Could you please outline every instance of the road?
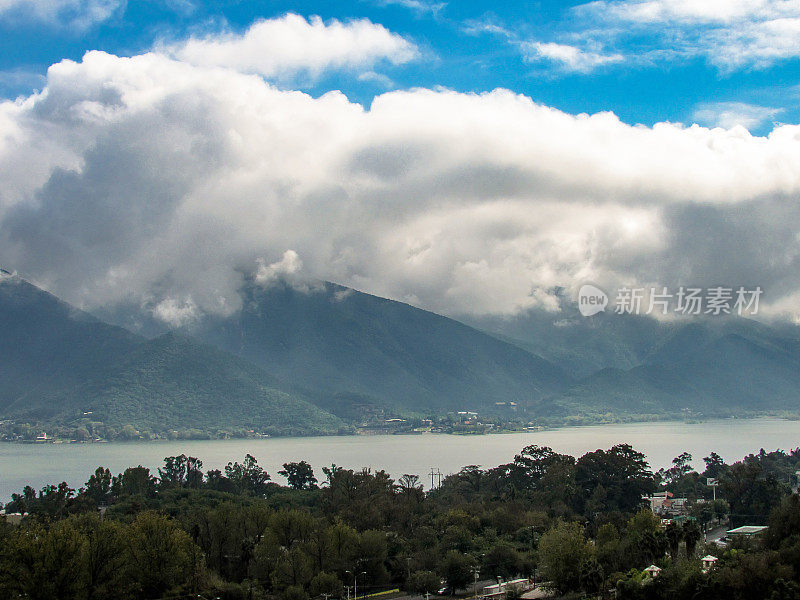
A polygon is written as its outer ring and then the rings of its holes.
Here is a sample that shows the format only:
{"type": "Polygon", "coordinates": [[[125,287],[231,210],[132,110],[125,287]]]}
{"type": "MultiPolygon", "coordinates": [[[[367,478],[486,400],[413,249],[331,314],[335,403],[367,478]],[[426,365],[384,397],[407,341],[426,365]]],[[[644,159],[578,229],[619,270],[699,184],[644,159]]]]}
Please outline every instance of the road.
{"type": "Polygon", "coordinates": [[[705,541],[708,543],[716,541],[725,536],[729,526],[727,523],[723,525],[719,525],[712,528],[707,531],[705,537],[705,541]]]}
{"type": "MultiPolygon", "coordinates": [[[[465,599],[474,597],[474,586],[472,584],[464,590],[460,590],[455,596],[439,596],[434,593],[429,594],[430,600],[447,600],[451,598],[465,599]]],[[[395,596],[391,596],[390,600],[424,600],[425,596],[423,595],[399,595],[395,596]]],[[[496,580],[479,580],[477,584],[478,594],[480,595],[485,586],[496,584],[496,580]]]]}
{"type": "Polygon", "coordinates": [[[541,587],[537,586],[537,587],[523,594],[522,597],[523,600],[533,600],[543,598],[547,598],[552,596],[552,592],[541,587]]]}

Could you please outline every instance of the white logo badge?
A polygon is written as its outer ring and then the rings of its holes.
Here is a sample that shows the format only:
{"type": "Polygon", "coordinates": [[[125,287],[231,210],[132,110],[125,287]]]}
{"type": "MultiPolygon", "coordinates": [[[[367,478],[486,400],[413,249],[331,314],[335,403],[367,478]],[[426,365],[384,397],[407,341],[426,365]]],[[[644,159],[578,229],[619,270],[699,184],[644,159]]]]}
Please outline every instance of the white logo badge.
{"type": "Polygon", "coordinates": [[[592,316],[604,311],[608,304],[609,300],[608,296],[602,289],[590,284],[584,284],[580,289],[578,295],[578,307],[581,314],[586,317],[592,316]]]}

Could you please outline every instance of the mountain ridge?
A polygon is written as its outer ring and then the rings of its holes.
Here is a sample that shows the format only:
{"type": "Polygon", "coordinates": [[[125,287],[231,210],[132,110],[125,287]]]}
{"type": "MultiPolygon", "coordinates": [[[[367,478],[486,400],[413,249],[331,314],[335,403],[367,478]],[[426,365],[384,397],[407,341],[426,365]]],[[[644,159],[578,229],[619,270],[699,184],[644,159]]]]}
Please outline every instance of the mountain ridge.
{"type": "Polygon", "coordinates": [[[531,404],[568,386],[572,378],[548,361],[455,320],[399,302],[375,296],[326,282],[310,291],[300,290],[285,282],[277,282],[268,287],[251,284],[243,290],[243,307],[239,314],[226,318],[211,317],[183,329],[197,339],[239,355],[268,370],[284,381],[293,381],[307,389],[330,393],[356,393],[381,399],[391,405],[418,412],[493,408],[496,402],[531,404]]]}

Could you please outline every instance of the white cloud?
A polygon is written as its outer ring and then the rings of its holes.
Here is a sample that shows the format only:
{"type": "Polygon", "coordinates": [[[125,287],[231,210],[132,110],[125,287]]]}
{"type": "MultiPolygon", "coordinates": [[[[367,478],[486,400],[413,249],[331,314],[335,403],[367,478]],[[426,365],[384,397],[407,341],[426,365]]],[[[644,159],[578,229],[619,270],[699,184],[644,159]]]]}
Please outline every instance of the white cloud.
{"type": "Polygon", "coordinates": [[[280,260],[267,265],[265,258],[260,257],[256,260],[258,267],[255,276],[255,281],[262,285],[268,285],[282,277],[297,275],[302,269],[302,261],[297,253],[293,250],[286,250],[280,260]]]}
{"type": "Polygon", "coordinates": [[[644,286],[719,285],[762,287],[764,306],[783,306],[800,292],[800,202],[800,125],[781,125],[764,137],[754,137],[741,127],[728,129],[660,123],[652,128],[626,125],[612,114],[570,115],[504,90],[479,95],[421,89],[384,93],[366,110],[335,91],[317,98],[276,88],[258,77],[227,69],[196,66],[155,53],[127,58],[92,51],[80,63],[64,61],[49,68],[45,91],[24,100],[0,103],[0,251],[4,264],[85,308],[116,304],[152,306],[162,317],[181,320],[202,312],[231,313],[241,304],[237,291],[246,277],[281,272],[326,279],[449,314],[507,314],[533,307],[555,308],[553,289],[592,281],[607,290],[637,283],[644,286]]]}
{"type": "Polygon", "coordinates": [[[191,297],[181,300],[171,297],[167,297],[157,303],[153,309],[153,316],[163,322],[175,327],[180,327],[193,321],[201,315],[197,307],[191,299],[191,297]]]}
{"type": "Polygon", "coordinates": [[[25,20],[35,20],[57,26],[66,26],[82,29],[107,20],[122,10],[126,4],[126,0],[0,0],[0,19],[25,20]]]}
{"type": "Polygon", "coordinates": [[[469,35],[474,35],[487,34],[500,36],[505,38],[510,41],[518,42],[515,36],[506,26],[502,24],[494,17],[490,15],[485,15],[478,19],[471,19],[464,22],[462,26],[462,31],[469,35]]]}
{"type": "Polygon", "coordinates": [[[599,0],[575,7],[571,12],[577,21],[573,25],[573,35],[581,34],[606,47],[616,47],[628,55],[629,61],[677,60],[701,56],[724,72],[745,68],[766,68],[779,61],[800,56],[800,2],[792,0],[599,0]],[[627,43],[635,43],[636,52],[626,52],[627,43]]]}
{"type": "Polygon", "coordinates": [[[367,71],[358,75],[359,81],[368,82],[372,83],[386,90],[397,87],[395,83],[391,78],[384,74],[373,71],[367,71]]]}
{"type": "Polygon", "coordinates": [[[419,15],[430,14],[436,16],[447,7],[447,2],[437,2],[429,0],[373,0],[379,6],[397,5],[413,11],[419,15]]]}
{"type": "Polygon", "coordinates": [[[290,77],[302,72],[316,78],[324,70],[337,69],[368,71],[376,62],[385,61],[397,65],[413,60],[418,56],[418,50],[413,43],[379,25],[365,19],[342,22],[334,19],[326,23],[314,15],[308,20],[299,15],[290,13],[282,17],[258,21],[242,34],[229,33],[212,35],[202,38],[195,38],[160,49],[183,61],[200,66],[219,66],[273,78],[290,77]]]}
{"type": "Polygon", "coordinates": [[[574,46],[550,42],[539,42],[528,41],[520,43],[526,60],[545,60],[553,62],[570,71],[587,73],[601,66],[623,61],[624,57],[620,54],[605,55],[596,52],[586,51],[574,46]]]}
{"type": "Polygon", "coordinates": [[[704,103],[698,106],[694,112],[693,117],[698,123],[708,126],[730,129],[738,125],[751,131],[771,122],[776,116],[783,112],[783,109],[766,107],[740,102],[719,102],[715,103],[704,103]]]}
{"type": "Polygon", "coordinates": [[[764,21],[796,16],[800,13],[800,8],[795,0],[600,0],[584,6],[598,12],[603,11],[618,18],[636,22],[655,23],[672,22],[693,23],[713,23],[728,24],[743,20],[751,20],[764,21]]]}

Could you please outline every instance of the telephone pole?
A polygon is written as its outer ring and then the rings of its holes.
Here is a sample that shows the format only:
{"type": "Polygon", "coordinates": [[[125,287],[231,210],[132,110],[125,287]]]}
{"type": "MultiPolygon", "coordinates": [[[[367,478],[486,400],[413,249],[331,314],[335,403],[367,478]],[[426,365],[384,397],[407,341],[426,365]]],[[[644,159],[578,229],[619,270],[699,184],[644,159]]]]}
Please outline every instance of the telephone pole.
{"type": "Polygon", "coordinates": [[[431,485],[431,489],[437,489],[441,487],[442,475],[443,475],[438,467],[431,467],[430,469],[431,485]]]}

